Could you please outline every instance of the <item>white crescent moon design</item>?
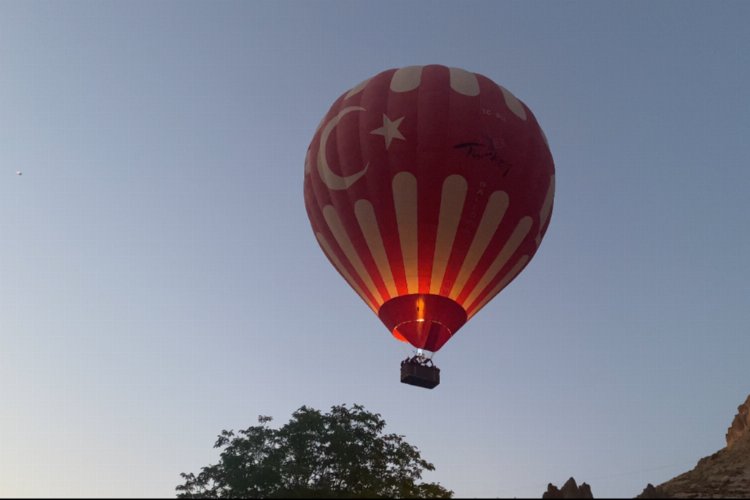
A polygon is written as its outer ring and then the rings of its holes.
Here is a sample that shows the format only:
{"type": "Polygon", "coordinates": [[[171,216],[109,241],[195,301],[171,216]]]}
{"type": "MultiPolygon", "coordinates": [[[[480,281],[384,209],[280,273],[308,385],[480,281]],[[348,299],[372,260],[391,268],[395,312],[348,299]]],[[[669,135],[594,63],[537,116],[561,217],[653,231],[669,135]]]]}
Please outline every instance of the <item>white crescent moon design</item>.
{"type": "Polygon", "coordinates": [[[329,135],[344,115],[353,111],[364,111],[365,107],[351,106],[343,109],[332,119],[326,124],[322,131],[317,158],[317,168],[321,178],[328,188],[332,190],[342,190],[347,189],[358,180],[366,173],[369,163],[360,171],[347,177],[336,175],[329,167],[326,156],[326,146],[329,135]]]}

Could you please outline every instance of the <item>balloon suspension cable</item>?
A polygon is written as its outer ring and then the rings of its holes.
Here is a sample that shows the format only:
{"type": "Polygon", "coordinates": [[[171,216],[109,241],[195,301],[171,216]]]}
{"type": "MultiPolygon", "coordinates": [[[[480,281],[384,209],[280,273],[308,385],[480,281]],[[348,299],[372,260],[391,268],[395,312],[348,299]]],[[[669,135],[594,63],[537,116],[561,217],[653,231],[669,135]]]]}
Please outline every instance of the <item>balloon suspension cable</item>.
{"type": "Polygon", "coordinates": [[[415,355],[407,358],[401,362],[401,382],[407,384],[432,389],[440,383],[440,369],[432,362],[432,352],[428,355],[421,349],[417,349],[415,355]]]}
{"type": "Polygon", "coordinates": [[[422,349],[416,349],[415,353],[417,354],[415,355],[428,359],[432,359],[435,353],[430,351],[426,351],[422,349]]]}
{"type": "Polygon", "coordinates": [[[419,365],[424,366],[435,366],[432,360],[434,353],[427,351],[427,352],[422,349],[416,349],[413,356],[407,358],[401,363],[410,363],[419,365]]]}

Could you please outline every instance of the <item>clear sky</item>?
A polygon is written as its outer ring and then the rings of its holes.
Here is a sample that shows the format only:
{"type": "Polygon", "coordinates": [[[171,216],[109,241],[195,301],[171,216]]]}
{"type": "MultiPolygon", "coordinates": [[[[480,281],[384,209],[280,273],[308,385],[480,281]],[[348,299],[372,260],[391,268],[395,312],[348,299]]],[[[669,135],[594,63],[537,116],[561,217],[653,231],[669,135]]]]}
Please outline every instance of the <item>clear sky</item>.
{"type": "Polygon", "coordinates": [[[698,459],[721,448],[736,407],[750,392],[750,293],[748,187],[750,180],[750,2],[281,2],[0,1],[0,496],[173,496],[180,474],[217,461],[214,439],[221,430],[253,426],[258,415],[272,415],[280,425],[302,404],[325,410],[339,403],[359,403],[385,417],[389,431],[405,435],[438,470],[425,476],[466,497],[541,497],[549,481],[560,485],[571,476],[591,484],[594,496],[636,496],[648,482],[656,484],[693,467],[698,459]],[[521,275],[459,332],[435,358],[442,371],[442,385],[431,391],[399,384],[399,363],[411,350],[396,341],[328,263],[310,229],[302,197],[304,155],[316,126],[336,97],[362,80],[388,68],[435,63],[479,72],[508,88],[533,110],[549,141],[556,165],[556,198],[551,224],[539,252],[521,275]]]}

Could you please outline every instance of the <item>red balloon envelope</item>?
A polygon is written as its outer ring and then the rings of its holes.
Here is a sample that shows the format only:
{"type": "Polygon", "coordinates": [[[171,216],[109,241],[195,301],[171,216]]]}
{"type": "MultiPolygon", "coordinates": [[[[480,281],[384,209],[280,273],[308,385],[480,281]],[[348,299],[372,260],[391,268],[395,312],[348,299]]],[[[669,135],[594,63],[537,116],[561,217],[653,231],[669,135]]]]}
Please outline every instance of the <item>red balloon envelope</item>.
{"type": "Polygon", "coordinates": [[[554,163],[545,137],[530,109],[503,87],[484,76],[457,68],[429,65],[386,70],[350,89],[337,99],[319,125],[308,150],[305,165],[304,195],[307,213],[320,246],[333,265],[395,337],[423,350],[438,351],[465,323],[519,274],[536,252],[549,223],[554,197],[554,163]]]}

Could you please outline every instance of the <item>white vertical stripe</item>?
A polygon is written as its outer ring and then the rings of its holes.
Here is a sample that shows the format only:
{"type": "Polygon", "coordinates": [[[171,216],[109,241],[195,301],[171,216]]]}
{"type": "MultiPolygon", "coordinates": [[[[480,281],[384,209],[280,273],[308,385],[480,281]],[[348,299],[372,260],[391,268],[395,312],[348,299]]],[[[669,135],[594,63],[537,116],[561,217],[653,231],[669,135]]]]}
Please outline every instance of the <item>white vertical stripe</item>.
{"type": "Polygon", "coordinates": [[[505,102],[509,109],[518,117],[523,120],[526,120],[527,118],[526,112],[523,104],[509,91],[502,86],[498,85],[504,97],[505,102]]]}
{"type": "Polygon", "coordinates": [[[311,172],[312,168],[311,149],[308,148],[305,158],[304,167],[304,171],[305,175],[309,174],[311,172]]]}
{"type": "Polygon", "coordinates": [[[340,219],[335,209],[332,205],[328,205],[323,208],[323,215],[332,233],[338,244],[371,294],[377,300],[380,296],[380,306],[384,299],[374,284],[371,277],[363,264],[342,224],[340,219]]]}
{"type": "Polygon", "coordinates": [[[372,205],[368,200],[360,199],[355,204],[355,214],[368,246],[382,278],[387,290],[392,298],[398,295],[397,290],[385,249],[374,210],[372,205]]]}
{"type": "Polygon", "coordinates": [[[552,205],[552,201],[554,197],[555,185],[555,176],[551,174],[550,179],[550,184],[543,203],[542,207],[540,211],[540,226],[544,226],[550,214],[551,209],[552,205]]]}
{"type": "Polygon", "coordinates": [[[446,267],[452,251],[456,233],[463,209],[467,190],[467,181],[461,175],[451,175],[444,181],[443,186],[434,255],[430,288],[430,293],[438,294],[441,288],[446,267]]]}
{"type": "Polygon", "coordinates": [[[394,92],[407,92],[415,89],[421,84],[422,66],[408,66],[397,70],[392,76],[390,84],[390,90],[394,92]]]}
{"type": "Polygon", "coordinates": [[[476,298],[488,285],[497,275],[502,268],[518,248],[528,233],[532,225],[532,218],[528,216],[524,216],[517,225],[502,249],[484,275],[464,302],[464,304],[470,304],[474,302],[476,298]]]}
{"type": "Polygon", "coordinates": [[[540,126],[540,131],[544,141],[547,147],[549,148],[549,143],[547,138],[546,135],[541,127],[540,126]]]}
{"type": "Polygon", "coordinates": [[[555,185],[555,177],[553,174],[550,178],[550,185],[546,194],[540,213],[539,231],[537,235],[535,241],[538,248],[541,242],[541,233],[547,221],[551,212],[553,197],[554,199],[555,185]]]}
{"type": "Polygon", "coordinates": [[[343,277],[369,307],[377,314],[378,309],[371,301],[348,272],[336,255],[325,237],[320,233],[316,231],[316,237],[322,249],[343,277]]]}
{"type": "Polygon", "coordinates": [[[483,308],[486,304],[506,287],[518,274],[524,267],[529,260],[528,255],[523,255],[519,260],[489,294],[476,305],[472,305],[466,310],[470,311],[468,317],[470,318],[483,308]]]}
{"type": "Polygon", "coordinates": [[[400,172],[393,177],[392,185],[397,222],[407,284],[407,293],[418,293],[418,254],[417,211],[417,182],[415,176],[408,172],[400,172]]]}
{"type": "Polygon", "coordinates": [[[368,78],[349,90],[350,91],[346,94],[344,99],[349,99],[349,98],[363,90],[367,85],[371,79],[372,78],[368,78]]]}
{"type": "Polygon", "coordinates": [[[453,90],[463,95],[470,96],[474,96],[478,95],[480,91],[478,81],[475,74],[459,68],[449,67],[450,79],[450,85],[453,90]]]}
{"type": "Polygon", "coordinates": [[[473,272],[486,249],[503,217],[508,206],[509,200],[507,193],[500,191],[496,191],[490,196],[483,215],[470,247],[465,257],[455,282],[449,295],[453,300],[459,295],[470,276],[473,272]]]}

